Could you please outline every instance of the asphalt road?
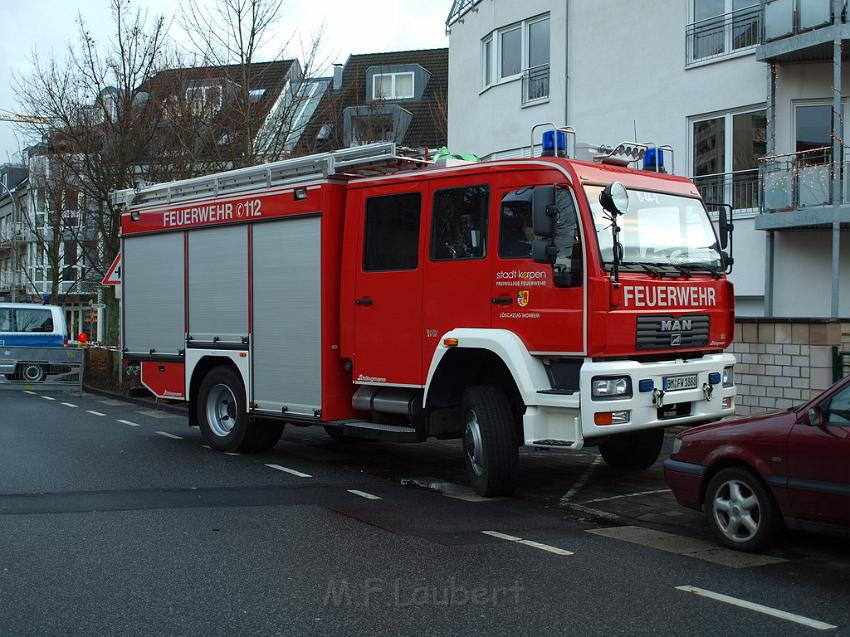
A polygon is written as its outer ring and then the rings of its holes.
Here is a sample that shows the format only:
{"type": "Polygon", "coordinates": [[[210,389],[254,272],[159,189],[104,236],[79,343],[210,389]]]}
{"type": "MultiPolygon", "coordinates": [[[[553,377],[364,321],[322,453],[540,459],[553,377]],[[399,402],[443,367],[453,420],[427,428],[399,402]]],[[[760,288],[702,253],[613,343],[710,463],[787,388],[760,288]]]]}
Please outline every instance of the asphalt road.
{"type": "Polygon", "coordinates": [[[0,398],[0,635],[163,635],[448,634],[761,635],[850,634],[850,554],[845,541],[800,534],[787,536],[769,555],[748,556],[720,549],[708,540],[699,517],[672,505],[655,469],[633,475],[609,471],[592,451],[566,455],[522,453],[522,482],[516,498],[482,502],[460,484],[463,467],[460,447],[452,442],[408,446],[382,443],[336,444],[319,429],[287,428],[276,449],[261,455],[230,455],[210,451],[181,415],[90,395],[1,393],[0,398]]]}

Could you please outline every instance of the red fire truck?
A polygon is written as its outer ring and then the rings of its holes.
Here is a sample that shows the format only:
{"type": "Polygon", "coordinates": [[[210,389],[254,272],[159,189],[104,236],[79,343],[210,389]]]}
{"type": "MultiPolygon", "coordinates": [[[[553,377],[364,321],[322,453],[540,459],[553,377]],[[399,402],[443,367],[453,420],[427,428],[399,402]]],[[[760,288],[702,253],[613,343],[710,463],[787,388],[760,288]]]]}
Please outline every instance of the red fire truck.
{"type": "Polygon", "coordinates": [[[664,426],[709,422],[734,412],[733,356],[723,353],[733,338],[733,289],[725,274],[731,260],[724,251],[730,227],[723,213],[718,234],[693,183],[684,178],[611,164],[611,160],[582,162],[559,155],[452,165],[412,158],[388,142],[114,193],[114,201],[122,207],[122,347],[124,359],[140,367],[142,383],[157,397],[189,401],[190,422],[214,449],[233,452],[263,451],[278,442],[285,424],[323,426],[335,441],[356,437],[418,442],[432,438],[462,438],[471,483],[485,497],[510,493],[517,478],[519,446],[571,449],[597,445],[610,466],[638,469],[651,465],[660,453],[664,426]]]}

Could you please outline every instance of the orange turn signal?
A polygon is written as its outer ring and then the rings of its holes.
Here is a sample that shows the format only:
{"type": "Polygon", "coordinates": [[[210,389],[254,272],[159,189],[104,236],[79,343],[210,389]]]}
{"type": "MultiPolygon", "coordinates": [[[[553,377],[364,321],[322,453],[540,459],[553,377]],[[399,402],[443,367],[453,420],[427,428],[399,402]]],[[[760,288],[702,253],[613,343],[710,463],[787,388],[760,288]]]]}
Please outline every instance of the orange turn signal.
{"type": "Polygon", "coordinates": [[[458,346],[459,342],[457,338],[445,338],[443,341],[443,345],[447,347],[453,347],[458,346]]]}
{"type": "Polygon", "coordinates": [[[594,423],[600,426],[609,425],[613,424],[613,412],[598,412],[594,414],[594,423]]]}

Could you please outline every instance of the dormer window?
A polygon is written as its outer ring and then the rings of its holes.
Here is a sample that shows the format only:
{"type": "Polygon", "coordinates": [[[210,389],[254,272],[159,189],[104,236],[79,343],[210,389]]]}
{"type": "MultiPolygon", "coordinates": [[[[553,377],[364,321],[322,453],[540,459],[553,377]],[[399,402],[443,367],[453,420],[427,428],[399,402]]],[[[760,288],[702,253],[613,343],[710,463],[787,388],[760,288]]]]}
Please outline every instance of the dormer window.
{"type": "Polygon", "coordinates": [[[377,74],[373,75],[372,100],[381,100],[409,99],[414,97],[414,72],[401,72],[399,73],[393,73],[377,74]]]}
{"type": "Polygon", "coordinates": [[[185,98],[190,107],[192,113],[197,115],[204,112],[216,112],[221,109],[222,101],[222,88],[218,85],[196,85],[186,89],[185,94],[185,98]]]}

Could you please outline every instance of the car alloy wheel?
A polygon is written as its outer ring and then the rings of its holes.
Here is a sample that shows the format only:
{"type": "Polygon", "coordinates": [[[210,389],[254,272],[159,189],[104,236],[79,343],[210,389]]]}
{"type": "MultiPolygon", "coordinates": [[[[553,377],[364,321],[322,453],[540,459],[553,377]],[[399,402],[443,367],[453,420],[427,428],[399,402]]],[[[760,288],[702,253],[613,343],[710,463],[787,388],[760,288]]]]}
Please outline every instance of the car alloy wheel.
{"type": "Polygon", "coordinates": [[[762,517],[761,504],[756,494],[743,482],[733,479],[723,483],[716,492],[712,504],[713,513],[717,527],[723,534],[727,538],[733,542],[740,543],[747,542],[753,539],[758,532],[762,517]]]}

